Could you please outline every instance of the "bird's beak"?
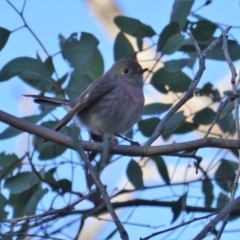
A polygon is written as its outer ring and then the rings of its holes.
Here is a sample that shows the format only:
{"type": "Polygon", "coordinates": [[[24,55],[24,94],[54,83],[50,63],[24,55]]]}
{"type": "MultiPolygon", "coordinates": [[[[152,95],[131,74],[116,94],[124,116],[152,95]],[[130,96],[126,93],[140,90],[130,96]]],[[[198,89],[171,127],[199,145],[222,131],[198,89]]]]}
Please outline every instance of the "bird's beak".
{"type": "Polygon", "coordinates": [[[139,68],[138,71],[138,72],[142,74],[148,70],[148,68],[144,68],[144,69],[139,68]]]}

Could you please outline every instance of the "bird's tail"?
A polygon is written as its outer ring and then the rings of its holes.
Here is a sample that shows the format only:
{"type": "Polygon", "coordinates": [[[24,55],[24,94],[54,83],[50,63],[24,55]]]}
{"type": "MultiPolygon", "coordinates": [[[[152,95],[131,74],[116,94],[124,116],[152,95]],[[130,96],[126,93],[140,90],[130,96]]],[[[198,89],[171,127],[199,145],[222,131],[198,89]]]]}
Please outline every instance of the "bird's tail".
{"type": "Polygon", "coordinates": [[[42,96],[36,95],[24,95],[22,96],[30,97],[34,98],[34,102],[40,104],[50,105],[55,106],[70,105],[71,103],[72,102],[66,99],[56,98],[42,96]]]}

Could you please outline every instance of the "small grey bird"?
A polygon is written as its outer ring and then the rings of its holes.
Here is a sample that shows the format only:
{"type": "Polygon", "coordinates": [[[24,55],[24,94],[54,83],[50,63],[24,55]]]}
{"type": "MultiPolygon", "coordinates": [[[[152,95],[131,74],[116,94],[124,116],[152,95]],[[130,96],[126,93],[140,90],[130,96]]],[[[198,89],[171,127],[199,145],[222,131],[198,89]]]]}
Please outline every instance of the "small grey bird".
{"type": "Polygon", "coordinates": [[[54,129],[54,130],[58,131],[74,117],[80,125],[86,127],[90,134],[101,136],[106,133],[109,137],[121,135],[128,132],[141,117],[144,105],[143,84],[143,73],[148,70],[147,68],[143,69],[135,60],[124,59],[115,63],[103,76],[91,83],[83,93],[75,100],[70,100],[58,98],[54,98],[35,95],[25,95],[25,96],[34,98],[34,102],[41,104],[46,104],[50,105],[61,106],[69,112],[58,122],[54,129]]]}

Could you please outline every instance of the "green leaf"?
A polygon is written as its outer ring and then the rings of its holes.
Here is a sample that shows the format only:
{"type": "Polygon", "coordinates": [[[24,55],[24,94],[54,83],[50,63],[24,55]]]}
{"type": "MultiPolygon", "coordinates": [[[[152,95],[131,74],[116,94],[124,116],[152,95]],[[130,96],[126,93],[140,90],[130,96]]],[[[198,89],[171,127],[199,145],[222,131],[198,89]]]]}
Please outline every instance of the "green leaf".
{"type": "Polygon", "coordinates": [[[220,99],[220,94],[218,90],[219,89],[214,88],[214,86],[210,83],[209,82],[205,84],[204,85],[202,88],[198,88],[195,90],[195,94],[198,96],[206,96],[212,99],[213,102],[219,101],[220,99]]]}
{"type": "Polygon", "coordinates": [[[183,30],[185,26],[187,19],[188,16],[190,12],[194,2],[193,0],[183,1],[185,0],[181,0],[179,1],[175,1],[173,5],[173,8],[171,13],[170,22],[178,22],[179,26],[180,26],[180,30],[183,30]]]}
{"type": "Polygon", "coordinates": [[[208,108],[205,108],[197,112],[193,118],[193,122],[196,124],[208,125],[211,124],[216,114],[212,109],[207,107],[208,108]]]}
{"type": "Polygon", "coordinates": [[[40,151],[38,148],[39,152],[39,160],[50,160],[55,158],[59,156],[65,152],[67,148],[60,145],[48,142],[49,143],[44,143],[44,145],[41,149],[40,151]]]}
{"type": "Polygon", "coordinates": [[[194,130],[198,129],[199,125],[195,124],[191,122],[184,121],[181,126],[177,128],[174,132],[174,134],[182,134],[190,132],[194,130]]]}
{"type": "Polygon", "coordinates": [[[1,51],[7,42],[8,39],[11,33],[10,31],[4,28],[0,27],[0,51],[1,51]]]}
{"type": "Polygon", "coordinates": [[[54,72],[55,70],[53,63],[52,58],[52,57],[49,56],[44,62],[44,64],[48,70],[51,76],[54,72]]]}
{"type": "Polygon", "coordinates": [[[143,39],[139,38],[135,39],[137,40],[137,46],[139,51],[142,51],[143,47],[143,39]]]}
{"type": "Polygon", "coordinates": [[[8,188],[12,194],[18,194],[29,189],[33,186],[39,182],[39,180],[37,176],[34,173],[30,172],[21,172],[16,175],[12,177],[6,179],[5,183],[4,184],[4,188],[8,188]]]}
{"type": "Polygon", "coordinates": [[[60,38],[60,46],[62,50],[62,54],[63,58],[67,60],[71,65],[74,68],[80,65],[86,64],[86,62],[90,60],[97,49],[99,42],[92,34],[84,32],[82,32],[80,40],[78,40],[78,35],[77,33],[73,33],[67,40],[60,38]]]}
{"type": "Polygon", "coordinates": [[[128,165],[127,170],[127,176],[132,185],[136,188],[134,189],[142,189],[144,188],[142,172],[141,168],[137,162],[133,160],[131,160],[128,165]]]}
{"type": "Polygon", "coordinates": [[[58,181],[57,182],[58,186],[59,184],[59,188],[63,189],[63,192],[67,192],[72,190],[72,182],[67,179],[62,179],[58,181]]]}
{"type": "Polygon", "coordinates": [[[48,192],[48,189],[42,189],[40,186],[31,196],[28,201],[23,210],[23,214],[26,215],[34,215],[36,212],[37,206],[40,201],[44,195],[48,192]]]}
{"type": "Polygon", "coordinates": [[[188,62],[187,66],[192,69],[194,66],[198,57],[197,53],[195,52],[188,52],[187,55],[189,56],[188,61],[188,62]]]}
{"type": "Polygon", "coordinates": [[[151,158],[155,163],[157,166],[158,171],[160,175],[165,182],[165,183],[169,185],[170,184],[170,180],[168,172],[167,165],[166,165],[164,160],[163,159],[160,155],[156,156],[152,156],[151,158]]]}
{"type": "Polygon", "coordinates": [[[214,198],[213,189],[213,185],[211,181],[207,175],[206,175],[203,181],[202,182],[202,192],[204,193],[205,197],[205,207],[206,207],[210,208],[213,202],[214,198]]]}
{"type": "Polygon", "coordinates": [[[180,127],[182,125],[186,118],[183,113],[183,111],[181,111],[176,113],[166,122],[166,123],[163,130],[162,135],[166,135],[174,133],[174,131],[180,127]]]}
{"type": "MultiPolygon", "coordinates": [[[[232,61],[236,61],[236,60],[240,59],[240,46],[237,41],[233,40],[228,40],[228,50],[231,57],[232,61]]],[[[226,61],[221,49],[222,48],[222,44],[218,44],[208,55],[207,58],[210,59],[222,61],[226,61]]],[[[196,52],[196,50],[193,43],[191,39],[186,39],[179,50],[180,51],[182,51],[186,53],[191,52],[196,52]]],[[[207,41],[200,43],[199,44],[200,49],[204,50],[206,48],[210,45],[212,41],[216,39],[217,38],[212,38],[207,41]]]]}
{"type": "Polygon", "coordinates": [[[154,103],[150,104],[144,106],[143,115],[147,115],[160,114],[168,110],[172,105],[172,104],[155,103],[154,103]]]}
{"type": "Polygon", "coordinates": [[[173,22],[171,23],[166,26],[165,27],[162,31],[159,37],[158,43],[157,46],[157,51],[160,52],[161,52],[168,39],[172,36],[177,34],[180,32],[179,28],[179,24],[177,22],[173,22]]]}
{"type": "Polygon", "coordinates": [[[62,191],[60,193],[64,194],[66,192],[71,191],[72,187],[72,183],[67,179],[63,179],[56,181],[54,177],[54,175],[57,169],[56,167],[49,169],[44,175],[45,180],[49,183],[53,191],[55,191],[59,193],[59,189],[60,190],[62,191]]]}
{"type": "Polygon", "coordinates": [[[205,41],[213,37],[213,35],[215,32],[217,28],[217,25],[214,23],[208,20],[201,20],[196,23],[193,23],[190,28],[191,32],[194,37],[198,42],[201,41],[205,41]]]}
{"type": "Polygon", "coordinates": [[[9,199],[9,203],[13,208],[13,217],[19,217],[27,215],[34,215],[36,212],[36,208],[39,202],[43,196],[47,191],[46,189],[42,189],[40,186],[40,183],[33,185],[32,187],[25,191],[20,193],[21,194],[11,194],[9,199]]]}
{"type": "Polygon", "coordinates": [[[68,77],[68,73],[65,74],[60,78],[59,79],[57,82],[61,87],[66,81],[68,77]]]}
{"type": "Polygon", "coordinates": [[[238,149],[228,149],[238,158],[239,158],[239,154],[238,149]]]}
{"type": "MultiPolygon", "coordinates": [[[[39,153],[39,160],[48,160],[53,159],[59,156],[65,152],[66,151],[66,147],[51,142],[43,143],[43,139],[35,136],[33,140],[33,144],[36,149],[39,153]]],[[[41,123],[41,126],[51,129],[53,129],[56,125],[58,121],[49,121],[41,123]]],[[[66,127],[62,129],[59,131],[64,134],[68,128],[66,127]]]]}
{"type": "Polygon", "coordinates": [[[219,193],[217,200],[217,208],[221,209],[225,207],[229,202],[229,197],[223,193],[221,193],[223,192],[219,193]]]}
{"type": "Polygon", "coordinates": [[[45,171],[44,178],[45,180],[51,184],[52,182],[55,186],[57,183],[57,182],[54,177],[54,175],[57,169],[56,167],[49,169],[46,173],[45,171]]]}
{"type": "Polygon", "coordinates": [[[226,104],[221,110],[219,118],[220,119],[224,117],[230,113],[231,113],[234,108],[234,103],[231,101],[227,102],[226,104]]]}
{"type": "Polygon", "coordinates": [[[222,189],[226,191],[230,191],[232,186],[232,184],[236,175],[235,172],[234,168],[232,164],[230,164],[230,161],[223,159],[217,169],[215,173],[215,178],[217,183],[222,189]]]}
{"type": "Polygon", "coordinates": [[[48,70],[43,63],[42,63],[38,60],[28,57],[20,57],[12,60],[5,65],[2,69],[0,73],[0,82],[3,81],[8,80],[13,77],[15,76],[19,76],[24,82],[37,89],[43,91],[49,91],[55,83],[56,82],[52,79],[50,74],[48,70]]]}
{"type": "Polygon", "coordinates": [[[155,35],[156,34],[152,27],[145,24],[141,22],[137,19],[127,17],[123,16],[118,16],[114,18],[114,22],[122,32],[124,32],[130,35],[141,39],[145,37],[151,37],[155,35]]]}
{"type": "Polygon", "coordinates": [[[183,35],[179,34],[175,34],[177,35],[174,35],[168,38],[168,40],[167,40],[165,45],[163,47],[161,52],[163,53],[161,54],[165,54],[169,55],[172,54],[180,49],[180,48],[184,42],[185,39],[183,35]]]}
{"type": "Polygon", "coordinates": [[[18,159],[18,157],[14,154],[8,155],[3,152],[1,153],[0,154],[0,170],[1,168],[0,175],[0,180],[7,177],[8,176],[17,168],[21,165],[21,161],[23,160],[18,159]]]}
{"type": "Polygon", "coordinates": [[[4,209],[7,204],[7,200],[3,194],[1,192],[0,195],[0,219],[2,219],[7,218],[8,212],[7,213],[4,209]]]}
{"type": "Polygon", "coordinates": [[[165,68],[161,68],[154,73],[151,80],[151,84],[159,91],[162,93],[168,93],[168,91],[179,92],[186,92],[191,82],[191,80],[186,74],[181,71],[175,72],[167,72],[165,68]]]}
{"type": "Polygon", "coordinates": [[[220,128],[224,133],[228,133],[233,136],[236,132],[236,127],[233,117],[233,115],[230,111],[230,113],[226,115],[222,118],[217,120],[217,124],[218,124],[220,128]]]}
{"type": "Polygon", "coordinates": [[[129,59],[133,59],[134,57],[135,52],[134,49],[129,41],[125,35],[121,32],[120,31],[115,40],[114,47],[114,60],[117,61],[121,59],[125,59],[125,58],[129,59]]]}
{"type": "Polygon", "coordinates": [[[177,72],[179,71],[186,66],[187,66],[188,62],[189,59],[185,58],[181,59],[175,60],[169,60],[171,61],[164,62],[164,67],[166,71],[171,72],[177,72]]]}
{"type": "Polygon", "coordinates": [[[142,134],[147,137],[150,137],[158,124],[160,121],[160,119],[155,117],[152,118],[138,121],[140,122],[138,122],[138,127],[142,134]]]}
{"type": "Polygon", "coordinates": [[[177,220],[177,219],[180,215],[183,210],[185,210],[186,206],[187,192],[179,198],[176,202],[174,202],[172,206],[173,218],[171,222],[172,223],[177,220]]]}
{"type": "Polygon", "coordinates": [[[96,50],[92,55],[92,56],[89,60],[82,63],[75,67],[75,68],[70,77],[70,79],[67,86],[66,91],[70,99],[76,99],[88,86],[90,84],[96,79],[103,75],[104,67],[103,59],[101,54],[99,50],[97,48],[96,50]]]}

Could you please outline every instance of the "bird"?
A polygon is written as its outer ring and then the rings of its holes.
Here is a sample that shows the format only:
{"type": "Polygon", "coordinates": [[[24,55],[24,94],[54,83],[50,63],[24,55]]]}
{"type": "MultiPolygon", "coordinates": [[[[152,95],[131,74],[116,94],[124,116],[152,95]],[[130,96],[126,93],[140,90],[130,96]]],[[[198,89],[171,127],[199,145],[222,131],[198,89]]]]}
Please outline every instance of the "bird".
{"type": "Polygon", "coordinates": [[[62,98],[58,98],[35,95],[24,95],[24,96],[33,98],[35,103],[58,106],[63,107],[68,113],[58,122],[53,130],[58,131],[73,118],[75,119],[76,123],[80,128],[85,127],[91,136],[98,138],[98,137],[102,138],[105,133],[109,137],[119,136],[128,132],[141,117],[143,111],[144,103],[143,84],[144,86],[143,75],[149,68],[142,68],[140,64],[137,61],[129,59],[122,59],[113,64],[113,66],[101,77],[92,82],[80,96],[75,100],[70,100],[62,98]]]}

